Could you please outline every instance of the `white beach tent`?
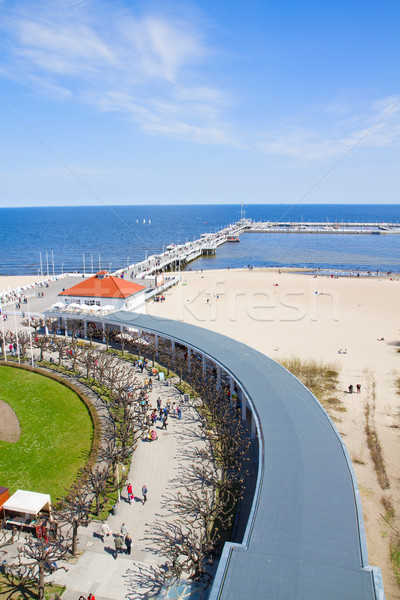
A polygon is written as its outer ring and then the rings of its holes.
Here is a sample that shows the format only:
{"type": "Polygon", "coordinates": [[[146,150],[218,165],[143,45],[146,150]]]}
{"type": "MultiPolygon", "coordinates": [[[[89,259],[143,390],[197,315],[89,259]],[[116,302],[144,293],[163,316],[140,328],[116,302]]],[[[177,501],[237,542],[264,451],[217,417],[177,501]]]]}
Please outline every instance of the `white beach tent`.
{"type": "Polygon", "coordinates": [[[22,490],[17,490],[3,505],[3,510],[7,512],[18,513],[23,513],[31,515],[36,515],[43,510],[50,513],[51,500],[50,496],[51,495],[22,490]]]}
{"type": "Polygon", "coordinates": [[[65,304],[62,302],[58,302],[54,304],[53,303],[52,308],[61,308],[65,307],[65,304]]]}
{"type": "Polygon", "coordinates": [[[106,305],[100,308],[102,309],[100,310],[105,311],[115,311],[117,310],[115,306],[113,305],[106,305]]]}

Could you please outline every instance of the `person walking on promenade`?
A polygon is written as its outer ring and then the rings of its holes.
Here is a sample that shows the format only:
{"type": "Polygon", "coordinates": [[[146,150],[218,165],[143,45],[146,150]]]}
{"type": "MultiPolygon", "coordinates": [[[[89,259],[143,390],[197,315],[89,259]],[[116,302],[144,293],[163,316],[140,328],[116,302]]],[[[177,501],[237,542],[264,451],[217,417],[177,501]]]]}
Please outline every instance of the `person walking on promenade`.
{"type": "Polygon", "coordinates": [[[166,430],[167,428],[168,414],[166,413],[164,413],[162,426],[163,427],[161,428],[166,430]]]}
{"type": "Polygon", "coordinates": [[[177,415],[179,419],[180,421],[182,417],[182,410],[179,404],[176,409],[177,415]]]}
{"type": "Polygon", "coordinates": [[[126,528],[125,522],[121,524],[120,533],[123,541],[128,533],[127,526],[126,528]]]}
{"type": "Polygon", "coordinates": [[[134,497],[132,488],[132,484],[130,483],[128,483],[127,487],[128,501],[131,505],[132,504],[134,497]]]}
{"type": "Polygon", "coordinates": [[[144,505],[147,500],[148,489],[147,488],[145,484],[142,487],[142,494],[143,498],[142,502],[144,505]]]}
{"type": "Polygon", "coordinates": [[[132,539],[128,532],[128,534],[125,536],[126,554],[130,555],[131,553],[132,539]]]}
{"type": "Polygon", "coordinates": [[[103,522],[101,526],[101,530],[103,545],[105,542],[105,540],[108,535],[112,535],[112,533],[109,526],[106,522],[103,522]]]}
{"type": "Polygon", "coordinates": [[[114,539],[115,550],[115,554],[114,558],[117,559],[118,555],[122,550],[123,543],[122,539],[119,534],[117,534],[114,539]]]}

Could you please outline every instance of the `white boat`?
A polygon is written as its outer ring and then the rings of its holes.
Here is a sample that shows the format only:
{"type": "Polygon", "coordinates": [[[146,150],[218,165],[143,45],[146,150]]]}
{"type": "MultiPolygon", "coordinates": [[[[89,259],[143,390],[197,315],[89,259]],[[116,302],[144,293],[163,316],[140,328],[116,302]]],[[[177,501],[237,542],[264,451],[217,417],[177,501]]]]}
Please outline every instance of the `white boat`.
{"type": "Polygon", "coordinates": [[[143,218],[143,224],[147,223],[146,222],[145,218],[144,220],[143,218]]]}

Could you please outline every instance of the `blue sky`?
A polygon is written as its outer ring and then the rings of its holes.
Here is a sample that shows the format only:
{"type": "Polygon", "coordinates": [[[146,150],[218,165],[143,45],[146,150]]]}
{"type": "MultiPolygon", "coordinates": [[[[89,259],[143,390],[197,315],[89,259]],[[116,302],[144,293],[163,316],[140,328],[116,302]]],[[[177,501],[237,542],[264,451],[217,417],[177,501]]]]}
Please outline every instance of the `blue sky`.
{"type": "Polygon", "coordinates": [[[30,1],[0,0],[0,206],[128,204],[275,203],[399,203],[400,163],[400,5],[399,1],[345,1],[233,0],[113,2],[74,0],[30,1]]]}

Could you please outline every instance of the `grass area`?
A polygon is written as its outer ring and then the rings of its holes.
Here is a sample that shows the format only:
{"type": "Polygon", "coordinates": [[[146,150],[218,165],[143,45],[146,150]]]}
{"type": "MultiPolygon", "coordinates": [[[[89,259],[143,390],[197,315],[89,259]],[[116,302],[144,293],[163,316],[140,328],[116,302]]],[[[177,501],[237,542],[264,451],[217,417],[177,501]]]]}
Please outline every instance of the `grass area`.
{"type": "Polygon", "coordinates": [[[10,494],[19,489],[23,489],[50,494],[53,502],[65,493],[65,489],[70,487],[76,478],[77,472],[85,463],[90,453],[93,435],[93,425],[86,406],[73,391],[58,382],[39,374],[6,366],[0,366],[0,397],[12,407],[18,417],[21,429],[21,436],[16,444],[0,441],[0,462],[1,484],[10,488],[10,494]]]}
{"type": "Polygon", "coordinates": [[[383,453],[375,423],[376,388],[376,384],[375,380],[371,380],[371,402],[365,400],[365,407],[364,411],[365,415],[365,431],[367,443],[373,463],[379,485],[384,490],[390,488],[390,483],[386,468],[385,462],[383,457],[383,453]]]}
{"type": "MultiPolygon", "coordinates": [[[[37,584],[34,582],[28,582],[19,580],[15,577],[2,575],[0,573],[0,597],[9,600],[24,600],[37,599],[37,584]]],[[[65,590],[65,587],[47,584],[45,588],[45,600],[53,600],[56,594],[60,597],[65,590]]]]}
{"type": "Polygon", "coordinates": [[[338,391],[338,379],[339,373],[336,365],[323,363],[316,360],[303,360],[296,356],[280,358],[279,362],[302,382],[316,397],[329,413],[333,410],[342,412],[347,411],[341,400],[336,395],[338,391]]]}
{"type": "Polygon", "coordinates": [[[397,584],[400,588],[400,534],[397,533],[391,544],[390,549],[390,557],[393,569],[396,577],[397,584]]]}

